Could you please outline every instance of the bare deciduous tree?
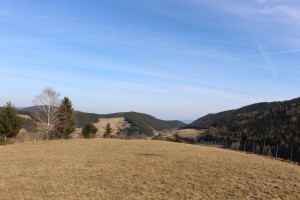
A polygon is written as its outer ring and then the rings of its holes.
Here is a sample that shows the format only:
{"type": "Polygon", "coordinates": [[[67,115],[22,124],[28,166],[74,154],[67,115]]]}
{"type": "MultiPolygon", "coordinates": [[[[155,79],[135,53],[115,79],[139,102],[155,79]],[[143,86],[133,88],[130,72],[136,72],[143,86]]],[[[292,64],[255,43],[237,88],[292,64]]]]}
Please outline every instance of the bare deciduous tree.
{"type": "Polygon", "coordinates": [[[59,111],[60,102],[59,98],[60,94],[51,88],[50,87],[46,87],[41,94],[37,96],[33,99],[33,103],[37,108],[34,112],[33,114],[37,122],[41,123],[41,125],[37,127],[41,130],[37,130],[46,134],[46,139],[48,140],[52,132],[53,133],[55,134],[56,129],[59,128],[60,124],[59,111]]]}

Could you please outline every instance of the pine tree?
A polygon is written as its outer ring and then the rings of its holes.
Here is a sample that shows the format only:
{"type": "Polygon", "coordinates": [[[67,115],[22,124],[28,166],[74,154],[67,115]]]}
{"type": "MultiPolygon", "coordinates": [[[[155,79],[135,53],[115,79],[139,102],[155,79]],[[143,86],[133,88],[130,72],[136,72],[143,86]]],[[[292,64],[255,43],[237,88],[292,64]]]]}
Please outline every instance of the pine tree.
{"type": "Polygon", "coordinates": [[[61,104],[59,110],[59,117],[61,122],[60,126],[58,130],[58,134],[63,138],[69,138],[69,136],[75,129],[74,124],[74,118],[73,113],[74,109],[72,105],[72,103],[68,97],[64,97],[61,102],[61,104]]]}
{"type": "Polygon", "coordinates": [[[105,138],[109,138],[110,137],[112,132],[112,127],[111,129],[110,123],[108,123],[105,129],[106,131],[103,136],[105,138]]]}
{"type": "Polygon", "coordinates": [[[82,134],[84,138],[91,138],[95,137],[95,135],[98,130],[92,123],[89,123],[85,125],[82,130],[82,134]]]}
{"type": "Polygon", "coordinates": [[[5,137],[5,136],[10,138],[15,137],[20,130],[21,128],[21,121],[19,117],[17,116],[17,112],[14,106],[11,102],[8,102],[1,112],[0,115],[0,135],[5,137]]]}

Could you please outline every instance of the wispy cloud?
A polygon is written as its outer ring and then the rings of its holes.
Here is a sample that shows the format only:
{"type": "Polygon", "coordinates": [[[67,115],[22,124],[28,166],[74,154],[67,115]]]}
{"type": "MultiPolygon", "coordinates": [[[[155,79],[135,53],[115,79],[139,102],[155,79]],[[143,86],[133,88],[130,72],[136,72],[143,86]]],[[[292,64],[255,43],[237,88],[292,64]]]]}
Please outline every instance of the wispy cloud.
{"type": "Polygon", "coordinates": [[[261,10],[260,12],[264,14],[273,15],[273,16],[279,14],[280,16],[280,21],[285,20],[285,22],[290,23],[292,22],[289,20],[295,21],[298,23],[300,23],[300,8],[298,8],[294,5],[283,5],[277,4],[279,5],[273,5],[267,2],[263,4],[264,6],[261,10]],[[286,19],[282,18],[285,17],[286,17],[286,19]],[[290,21],[287,21],[288,20],[290,21]]]}
{"type": "Polygon", "coordinates": [[[207,6],[212,8],[210,9],[217,9],[222,11],[220,12],[226,12],[237,16],[247,20],[253,20],[257,22],[277,22],[290,24],[295,22],[300,23],[300,1],[278,0],[267,0],[245,1],[231,1],[233,0],[225,1],[221,1],[215,0],[209,1],[193,0],[189,0],[192,2],[198,4],[207,6]]]}

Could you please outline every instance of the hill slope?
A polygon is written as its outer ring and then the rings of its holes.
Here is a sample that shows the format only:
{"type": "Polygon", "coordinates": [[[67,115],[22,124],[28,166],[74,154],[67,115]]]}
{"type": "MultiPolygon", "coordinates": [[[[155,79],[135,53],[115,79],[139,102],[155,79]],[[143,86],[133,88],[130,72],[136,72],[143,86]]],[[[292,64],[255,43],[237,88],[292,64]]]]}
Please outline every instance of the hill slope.
{"type": "Polygon", "coordinates": [[[258,103],[239,108],[239,109],[230,110],[221,112],[214,114],[209,114],[198,119],[193,122],[186,127],[200,129],[204,128],[208,128],[212,126],[216,126],[216,124],[223,120],[227,118],[233,117],[246,113],[265,111],[270,108],[275,107],[281,104],[283,102],[270,102],[272,103],[265,102],[261,102],[263,103],[258,103]]]}
{"type": "Polygon", "coordinates": [[[0,174],[1,178],[0,183],[1,199],[135,199],[300,199],[300,167],[292,164],[258,156],[199,146],[165,142],[151,141],[97,139],[89,140],[66,140],[9,145],[0,147],[0,174]]]}
{"type": "Polygon", "coordinates": [[[127,122],[132,125],[126,130],[132,134],[144,134],[148,136],[152,136],[153,134],[153,130],[157,130],[158,131],[168,129],[172,129],[179,128],[185,125],[187,125],[186,124],[180,121],[167,121],[158,119],[150,115],[144,114],[145,113],[130,112],[126,112],[107,114],[106,115],[100,114],[87,113],[79,112],[75,112],[76,125],[77,127],[81,127],[85,125],[86,123],[90,122],[97,123],[99,120],[99,118],[122,118],[124,117],[127,122]]]}
{"type": "Polygon", "coordinates": [[[245,144],[246,151],[252,150],[254,145],[256,145],[258,153],[273,156],[278,156],[285,159],[291,159],[294,161],[300,162],[300,98],[296,98],[288,101],[256,104],[240,108],[241,109],[227,111],[203,117],[194,122],[189,126],[198,128],[204,126],[209,129],[207,130],[206,134],[202,134],[198,141],[218,141],[237,142],[241,144],[245,144]],[[250,146],[246,144],[251,144],[250,146]]]}
{"type": "MultiPolygon", "coordinates": [[[[88,113],[77,111],[74,112],[75,120],[75,126],[78,128],[82,127],[90,122],[95,123],[99,122],[99,118],[125,118],[126,121],[132,125],[126,130],[132,134],[144,134],[148,136],[152,136],[154,130],[159,131],[167,129],[174,129],[179,128],[186,125],[186,124],[180,121],[175,121],[177,120],[171,121],[161,120],[149,115],[143,113],[131,112],[124,112],[108,114],[102,114],[88,113]]],[[[19,114],[25,114],[30,115],[30,112],[36,109],[36,107],[28,107],[18,110],[19,114]]]]}

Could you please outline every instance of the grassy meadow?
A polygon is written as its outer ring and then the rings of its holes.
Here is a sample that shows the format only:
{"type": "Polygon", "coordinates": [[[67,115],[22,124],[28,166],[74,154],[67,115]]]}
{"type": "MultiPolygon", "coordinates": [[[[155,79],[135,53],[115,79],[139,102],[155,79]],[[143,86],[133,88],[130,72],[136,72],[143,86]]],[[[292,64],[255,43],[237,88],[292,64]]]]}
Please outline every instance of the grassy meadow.
{"type": "Polygon", "coordinates": [[[205,132],[207,130],[203,130],[189,129],[181,129],[183,130],[179,130],[178,135],[180,138],[187,139],[192,138],[196,138],[205,132]]]}
{"type": "Polygon", "coordinates": [[[137,140],[89,139],[79,139],[77,140],[66,140],[15,144],[11,145],[0,146],[0,199],[129,199],[300,199],[300,166],[268,158],[215,148],[159,141],[137,140]]]}

